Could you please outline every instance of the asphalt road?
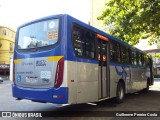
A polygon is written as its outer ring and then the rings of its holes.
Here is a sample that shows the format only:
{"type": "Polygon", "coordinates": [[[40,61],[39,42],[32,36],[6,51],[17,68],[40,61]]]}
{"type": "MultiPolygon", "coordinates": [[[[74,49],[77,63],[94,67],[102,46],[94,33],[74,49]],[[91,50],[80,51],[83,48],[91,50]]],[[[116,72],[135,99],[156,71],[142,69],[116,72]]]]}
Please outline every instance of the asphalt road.
{"type": "MultiPolygon", "coordinates": [[[[7,80],[0,84],[0,111],[22,111],[20,112],[27,111],[33,111],[31,112],[37,111],[41,112],[48,111],[50,111],[45,113],[49,115],[48,116],[55,114],[61,114],[59,113],[55,113],[60,110],[65,117],[60,117],[60,115],[58,115],[59,117],[48,118],[48,117],[45,119],[54,119],[52,118],[59,119],[74,119],[72,120],[79,119],[87,119],[91,120],[98,119],[121,120],[119,119],[126,120],[133,120],[131,119],[140,120],[145,120],[156,119],[156,120],[160,119],[160,118],[156,117],[124,117],[118,116],[122,113],[126,111],[131,111],[131,113],[147,112],[151,114],[152,113],[160,114],[160,80],[156,81],[154,85],[150,87],[150,89],[148,93],[138,92],[139,93],[130,94],[126,95],[126,97],[124,103],[120,104],[115,104],[112,100],[108,100],[99,102],[85,104],[71,105],[62,106],[49,103],[38,103],[27,100],[21,100],[19,101],[12,97],[12,95],[11,86],[12,82],[8,80],[7,80]],[[117,117],[110,115],[111,114],[118,114],[117,117]],[[114,112],[109,112],[111,111],[116,111],[114,112]]],[[[9,119],[7,118],[2,118],[7,120],[9,119]]],[[[18,119],[16,118],[9,118],[12,119],[18,119]]],[[[45,118],[40,118],[43,119],[45,118]]]]}

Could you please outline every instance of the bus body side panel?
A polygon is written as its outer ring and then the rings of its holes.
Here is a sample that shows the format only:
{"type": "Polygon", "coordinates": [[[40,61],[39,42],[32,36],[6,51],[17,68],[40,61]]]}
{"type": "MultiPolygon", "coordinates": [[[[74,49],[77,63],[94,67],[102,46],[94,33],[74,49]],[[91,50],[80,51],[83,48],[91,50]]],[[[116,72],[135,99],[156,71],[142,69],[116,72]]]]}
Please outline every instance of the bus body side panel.
{"type": "Polygon", "coordinates": [[[85,63],[81,62],[77,62],[77,83],[78,81],[77,86],[77,103],[93,102],[98,100],[98,66],[97,64],[85,63]]]}
{"type": "Polygon", "coordinates": [[[65,42],[66,50],[64,55],[65,55],[66,60],[65,64],[67,67],[65,69],[64,74],[66,74],[66,79],[67,85],[69,89],[68,90],[68,104],[76,104],[77,102],[77,64],[75,64],[76,60],[76,57],[74,55],[74,51],[72,45],[73,45],[72,40],[72,35],[71,37],[72,29],[72,20],[71,18],[67,16],[65,19],[66,26],[65,30],[66,41],[63,42],[65,42]]]}
{"type": "Polygon", "coordinates": [[[77,66],[76,62],[70,61],[66,61],[65,64],[67,64],[67,67],[65,73],[66,74],[68,75],[66,77],[67,85],[69,89],[68,94],[69,92],[68,97],[68,104],[76,104],[77,102],[77,66]]]}
{"type": "Polygon", "coordinates": [[[115,97],[116,95],[117,84],[120,79],[123,79],[125,83],[126,87],[126,93],[132,93],[142,90],[147,87],[147,79],[149,76],[149,75],[146,68],[144,67],[140,67],[142,68],[138,67],[128,66],[120,64],[111,63],[110,68],[110,80],[111,78],[110,82],[111,88],[110,86],[111,90],[110,97],[115,97]]]}
{"type": "Polygon", "coordinates": [[[111,98],[116,96],[117,85],[120,79],[124,80],[126,89],[126,94],[131,88],[130,84],[129,86],[130,80],[130,68],[127,66],[122,65],[114,63],[111,63],[110,68],[110,93],[111,97],[110,95],[111,98]]]}
{"type": "Polygon", "coordinates": [[[110,87],[111,85],[110,89],[111,91],[110,95],[112,95],[109,97],[114,97],[116,96],[117,84],[120,79],[123,79],[125,83],[126,91],[126,93],[133,93],[141,90],[145,88],[146,88],[147,79],[146,74],[146,70],[141,68],[136,68],[129,66],[123,65],[112,63],[111,62],[110,69],[110,87]]]}
{"type": "Polygon", "coordinates": [[[130,87],[131,85],[130,93],[133,93],[144,89],[145,87],[146,89],[147,82],[146,69],[144,68],[139,68],[135,67],[137,68],[133,67],[131,69],[131,78],[130,87]]]}
{"type": "Polygon", "coordinates": [[[69,94],[68,103],[71,104],[84,103],[89,102],[93,102],[98,101],[98,68],[97,64],[86,63],[82,62],[71,61],[67,61],[67,81],[69,90],[69,94]]]}
{"type": "Polygon", "coordinates": [[[120,76],[118,76],[115,70],[115,66],[111,65],[110,66],[110,96],[111,98],[116,96],[116,93],[117,83],[120,78],[120,76]]]}

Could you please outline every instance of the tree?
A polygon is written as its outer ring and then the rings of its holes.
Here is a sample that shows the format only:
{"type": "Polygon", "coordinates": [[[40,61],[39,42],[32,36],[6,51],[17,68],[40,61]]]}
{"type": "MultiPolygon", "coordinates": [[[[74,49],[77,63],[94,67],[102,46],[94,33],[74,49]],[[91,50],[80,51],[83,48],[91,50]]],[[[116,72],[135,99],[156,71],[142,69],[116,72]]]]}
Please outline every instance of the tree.
{"type": "Polygon", "coordinates": [[[132,45],[134,45],[138,43],[139,41],[139,39],[149,39],[149,44],[153,44],[159,41],[160,37],[160,0],[109,0],[106,4],[106,8],[102,13],[97,19],[99,20],[103,20],[104,24],[107,25],[112,25],[114,26],[109,29],[109,33],[114,36],[118,37],[118,38],[123,40],[127,42],[132,45]]]}
{"type": "Polygon", "coordinates": [[[2,43],[0,41],[0,49],[2,47],[2,43]]]}

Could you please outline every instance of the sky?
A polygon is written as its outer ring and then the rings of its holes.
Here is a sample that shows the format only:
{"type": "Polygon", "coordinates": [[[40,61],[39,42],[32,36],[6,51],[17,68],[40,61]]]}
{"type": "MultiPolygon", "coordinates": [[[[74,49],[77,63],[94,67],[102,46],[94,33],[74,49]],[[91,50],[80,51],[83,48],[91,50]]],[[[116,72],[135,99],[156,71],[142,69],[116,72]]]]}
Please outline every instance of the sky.
{"type": "Polygon", "coordinates": [[[90,15],[90,0],[0,0],[0,26],[5,26],[10,28],[16,31],[19,26],[25,23],[33,20],[51,15],[58,14],[68,14],[86,23],[90,22],[89,21],[90,15]]]}

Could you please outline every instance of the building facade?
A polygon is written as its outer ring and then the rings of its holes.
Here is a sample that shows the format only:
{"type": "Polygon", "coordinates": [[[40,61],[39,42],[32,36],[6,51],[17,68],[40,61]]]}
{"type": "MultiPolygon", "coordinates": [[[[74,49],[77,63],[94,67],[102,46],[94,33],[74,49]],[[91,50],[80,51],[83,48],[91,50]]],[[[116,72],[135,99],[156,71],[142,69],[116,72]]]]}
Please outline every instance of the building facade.
{"type": "Polygon", "coordinates": [[[158,56],[156,55],[160,56],[160,48],[155,48],[157,49],[144,50],[145,52],[154,57],[151,58],[153,59],[154,71],[154,75],[156,75],[160,76],[160,58],[155,56],[158,56]]]}
{"type": "Polygon", "coordinates": [[[90,25],[95,27],[96,28],[97,28],[103,31],[107,31],[106,30],[107,27],[104,25],[102,20],[96,20],[98,19],[96,18],[102,14],[102,11],[104,11],[106,7],[105,4],[108,0],[91,0],[91,10],[90,14],[91,12],[90,19],[90,25]]]}
{"type": "Polygon", "coordinates": [[[152,45],[148,45],[148,40],[147,39],[145,40],[139,40],[139,43],[136,45],[134,46],[138,48],[138,49],[142,49],[141,50],[146,52],[148,54],[152,56],[154,69],[154,75],[160,75],[160,57],[156,57],[156,56],[160,56],[160,43],[156,43],[152,45]]]}
{"type": "Polygon", "coordinates": [[[14,50],[15,34],[16,34],[15,31],[14,31],[11,29],[7,27],[1,26],[0,27],[0,76],[7,76],[9,75],[9,71],[10,59],[14,58],[13,57],[14,50]]]}

